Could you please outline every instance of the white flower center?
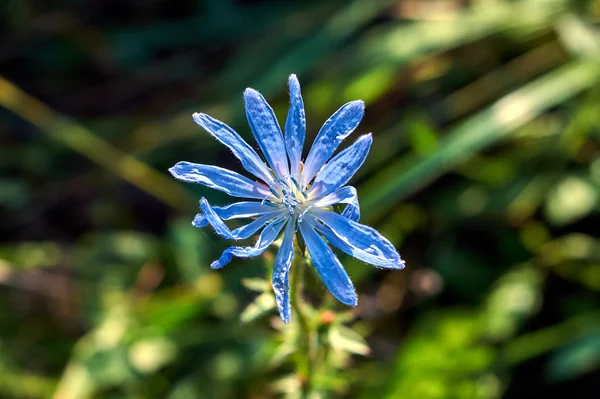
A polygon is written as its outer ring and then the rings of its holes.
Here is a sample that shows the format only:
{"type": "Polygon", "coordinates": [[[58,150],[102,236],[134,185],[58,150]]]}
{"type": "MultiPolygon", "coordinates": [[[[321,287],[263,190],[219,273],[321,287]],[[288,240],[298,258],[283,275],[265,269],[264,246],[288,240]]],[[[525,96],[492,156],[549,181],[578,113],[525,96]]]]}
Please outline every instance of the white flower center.
{"type": "Polygon", "coordinates": [[[298,179],[289,175],[283,178],[275,180],[275,186],[270,188],[270,189],[274,197],[269,200],[265,199],[264,203],[273,205],[286,207],[290,215],[295,215],[298,217],[298,221],[301,222],[304,215],[312,206],[306,188],[303,189],[298,181],[298,179]]]}

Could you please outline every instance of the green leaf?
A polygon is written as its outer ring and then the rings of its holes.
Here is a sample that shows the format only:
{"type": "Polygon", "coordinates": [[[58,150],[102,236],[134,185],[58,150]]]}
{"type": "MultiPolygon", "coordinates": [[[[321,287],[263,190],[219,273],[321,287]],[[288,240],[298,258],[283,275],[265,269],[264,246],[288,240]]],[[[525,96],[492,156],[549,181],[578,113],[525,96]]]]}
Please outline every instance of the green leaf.
{"type": "Polygon", "coordinates": [[[136,342],[129,348],[128,355],[129,361],[133,367],[141,373],[149,374],[155,372],[175,359],[177,352],[177,348],[175,344],[167,338],[161,337],[154,337],[156,338],[144,339],[136,342]]]}
{"type": "Polygon", "coordinates": [[[246,288],[252,291],[263,293],[264,292],[270,292],[272,289],[271,284],[268,280],[259,278],[244,278],[242,281],[242,285],[246,288]]]}
{"type": "Polygon", "coordinates": [[[541,271],[531,266],[526,266],[507,273],[498,280],[485,302],[484,311],[485,325],[489,336],[497,340],[506,339],[513,336],[522,322],[535,313],[540,305],[543,277],[541,271]]]}
{"type": "Polygon", "coordinates": [[[276,305],[274,295],[270,292],[265,292],[259,296],[245,308],[240,317],[242,322],[249,322],[254,320],[264,315],[274,309],[275,309],[276,305]]]}
{"type": "Polygon", "coordinates": [[[359,355],[366,356],[372,353],[364,338],[355,331],[342,325],[335,325],[330,328],[328,337],[329,343],[333,349],[359,355]]]}
{"type": "Polygon", "coordinates": [[[545,213],[548,219],[556,225],[562,226],[576,221],[586,216],[596,208],[599,198],[598,188],[593,185],[590,181],[574,176],[570,176],[557,183],[549,193],[545,206],[545,213]]]}

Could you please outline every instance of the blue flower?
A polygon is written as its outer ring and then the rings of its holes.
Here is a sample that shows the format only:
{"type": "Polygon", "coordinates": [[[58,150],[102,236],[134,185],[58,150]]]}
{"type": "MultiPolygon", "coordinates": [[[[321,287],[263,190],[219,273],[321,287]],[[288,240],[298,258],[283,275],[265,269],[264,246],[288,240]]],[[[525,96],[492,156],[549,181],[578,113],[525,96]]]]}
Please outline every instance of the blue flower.
{"type": "Polygon", "coordinates": [[[290,319],[289,274],[294,254],[293,238],[298,229],[303,238],[313,263],[327,289],[341,302],[356,307],[357,295],[351,280],[338,259],[325,241],[357,259],[381,268],[400,269],[405,265],[393,245],[373,228],[358,223],[360,212],[356,189],[346,185],[365,160],[372,142],[371,134],[362,135],[348,148],[333,156],[340,143],[355,130],[364,114],[364,103],[360,100],[347,103],[325,122],[318,134],[304,162],[301,161],[306,129],[305,113],[299,83],[295,75],[290,75],[289,82],[291,104],[285,125],[285,137],[282,132],[272,109],[260,93],[250,88],[244,92],[246,115],[252,132],[268,164],[265,164],[253,148],[249,145],[229,126],[205,114],[197,113],[193,115],[195,122],[232,151],[246,170],[264,183],[255,182],[235,172],[215,166],[182,162],[177,163],[170,171],[175,178],[186,182],[202,184],[233,196],[253,200],[212,207],[204,197],[200,202],[201,213],[194,218],[193,225],[201,229],[209,224],[224,238],[236,240],[246,239],[262,229],[256,244],[250,247],[234,246],[227,248],[211,267],[217,269],[229,263],[233,256],[247,258],[261,254],[283,233],[283,239],[274,264],[272,282],[280,315],[286,324],[290,319]],[[237,218],[251,218],[255,220],[231,231],[223,221],[237,218]],[[331,210],[334,204],[346,204],[340,215],[331,210]]]}

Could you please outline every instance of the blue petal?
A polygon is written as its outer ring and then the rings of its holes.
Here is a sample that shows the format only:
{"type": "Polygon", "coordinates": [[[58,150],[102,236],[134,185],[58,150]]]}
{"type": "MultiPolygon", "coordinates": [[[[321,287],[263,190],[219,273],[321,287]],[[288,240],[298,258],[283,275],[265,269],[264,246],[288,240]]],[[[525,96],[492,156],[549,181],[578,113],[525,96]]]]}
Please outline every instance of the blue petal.
{"type": "Polygon", "coordinates": [[[235,246],[227,248],[223,253],[220,258],[211,264],[211,268],[216,269],[221,268],[230,262],[233,256],[245,258],[257,256],[264,252],[272,242],[276,240],[281,230],[286,219],[282,218],[275,221],[266,226],[261,233],[256,243],[253,247],[243,247],[235,246]]]}
{"type": "Polygon", "coordinates": [[[239,240],[248,238],[255,233],[269,221],[287,212],[287,209],[278,209],[265,213],[260,217],[252,222],[244,226],[242,226],[232,231],[228,228],[208,202],[205,198],[202,198],[200,202],[200,206],[208,223],[210,223],[219,235],[225,238],[239,240]]]}
{"type": "MultiPolygon", "coordinates": [[[[227,220],[241,218],[248,218],[263,215],[278,209],[276,206],[271,206],[261,203],[263,202],[249,201],[244,202],[239,202],[223,206],[215,206],[211,209],[223,220],[227,220]]],[[[195,217],[192,225],[198,228],[204,228],[208,223],[208,221],[202,213],[198,213],[195,217]]]]}
{"type": "Polygon", "coordinates": [[[234,237],[229,229],[213,210],[208,202],[205,198],[201,198],[200,202],[200,206],[203,213],[207,220],[215,230],[216,233],[223,237],[227,239],[234,239],[234,237]]]}
{"type": "Polygon", "coordinates": [[[289,86],[291,105],[288,114],[285,126],[285,144],[290,163],[291,175],[297,177],[300,173],[300,165],[305,137],[306,131],[306,121],[303,101],[299,82],[295,74],[289,76],[289,86]]]}
{"type": "Polygon", "coordinates": [[[268,212],[275,210],[273,206],[266,205],[261,202],[251,201],[244,201],[231,204],[224,206],[219,206],[213,207],[213,209],[221,219],[226,220],[259,216],[268,212]]]}
{"type": "Polygon", "coordinates": [[[186,182],[202,184],[211,188],[223,191],[231,196],[251,198],[263,199],[271,195],[270,191],[264,187],[235,172],[215,166],[196,164],[184,161],[178,163],[169,170],[175,178],[186,182]]]}
{"type": "Polygon", "coordinates": [[[250,223],[246,225],[239,227],[232,231],[232,235],[237,239],[245,239],[250,237],[266,224],[267,222],[288,212],[287,210],[278,210],[276,211],[268,212],[250,223]]]}
{"type": "Polygon", "coordinates": [[[360,218],[360,209],[356,189],[351,186],[345,186],[325,196],[317,201],[313,206],[321,208],[330,206],[335,204],[342,203],[347,204],[341,215],[355,222],[358,222],[360,218]]]}
{"type": "Polygon", "coordinates": [[[305,242],[313,264],[321,277],[322,281],[333,296],[343,303],[350,306],[356,306],[357,302],[357,297],[356,292],[350,279],[343,267],[335,255],[325,242],[308,223],[301,222],[299,227],[305,242]]]}
{"type": "Polygon", "coordinates": [[[229,148],[233,153],[241,162],[244,168],[249,172],[261,179],[267,183],[273,182],[273,177],[268,168],[253,149],[232,129],[225,124],[205,114],[199,113],[194,113],[193,118],[196,123],[202,127],[220,142],[229,148]]]}
{"type": "Polygon", "coordinates": [[[360,219],[360,209],[357,197],[354,197],[352,200],[347,203],[347,205],[342,212],[341,215],[357,223],[360,219]]]}
{"type": "Polygon", "coordinates": [[[333,245],[352,256],[367,263],[383,268],[398,269],[404,268],[404,261],[402,260],[394,247],[389,241],[373,228],[354,222],[336,213],[317,208],[311,208],[309,214],[322,221],[328,229],[320,227],[317,222],[309,216],[307,220],[311,221],[328,240],[333,245]]]}
{"type": "Polygon", "coordinates": [[[324,196],[334,191],[348,182],[364,162],[369,152],[372,142],[372,134],[367,134],[358,138],[355,143],[338,154],[331,161],[326,164],[316,177],[309,193],[314,197],[324,196]]]}
{"type": "Polygon", "coordinates": [[[364,114],[364,103],[359,100],[350,102],[341,107],[338,111],[327,120],[319,132],[307,157],[302,174],[302,185],[307,186],[313,178],[336,150],[341,142],[357,127],[364,114]]]}
{"type": "Polygon", "coordinates": [[[285,323],[289,322],[291,315],[291,308],[289,292],[289,273],[294,254],[293,240],[295,232],[295,218],[290,218],[285,229],[283,241],[275,260],[272,277],[272,284],[280,316],[285,323]]]}
{"type": "Polygon", "coordinates": [[[198,213],[195,217],[192,223],[193,226],[199,228],[203,228],[207,226],[208,225],[208,221],[206,217],[201,213],[198,213]]]}
{"type": "Polygon", "coordinates": [[[255,90],[249,88],[244,91],[244,96],[246,108],[246,116],[253,134],[267,161],[280,179],[289,175],[288,162],[282,133],[274,113],[272,109],[261,94],[255,90]]]}

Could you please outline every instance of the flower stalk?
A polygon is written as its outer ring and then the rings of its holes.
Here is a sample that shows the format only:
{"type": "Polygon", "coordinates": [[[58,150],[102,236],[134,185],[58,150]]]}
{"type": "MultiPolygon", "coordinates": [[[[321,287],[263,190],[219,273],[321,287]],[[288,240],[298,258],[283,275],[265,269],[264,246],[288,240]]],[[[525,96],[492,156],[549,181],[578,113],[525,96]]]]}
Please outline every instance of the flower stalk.
{"type": "Polygon", "coordinates": [[[299,330],[298,335],[299,343],[297,355],[298,373],[301,377],[302,381],[302,398],[308,398],[313,384],[314,357],[313,354],[317,348],[312,348],[311,342],[319,342],[312,339],[315,332],[314,322],[311,318],[309,312],[309,305],[304,303],[301,294],[304,284],[304,279],[305,269],[309,262],[296,240],[294,243],[294,259],[291,270],[291,284],[290,299],[291,305],[296,314],[298,322],[299,330]]]}

